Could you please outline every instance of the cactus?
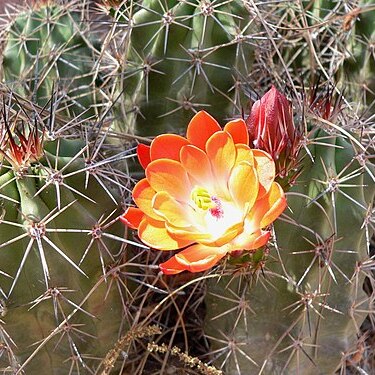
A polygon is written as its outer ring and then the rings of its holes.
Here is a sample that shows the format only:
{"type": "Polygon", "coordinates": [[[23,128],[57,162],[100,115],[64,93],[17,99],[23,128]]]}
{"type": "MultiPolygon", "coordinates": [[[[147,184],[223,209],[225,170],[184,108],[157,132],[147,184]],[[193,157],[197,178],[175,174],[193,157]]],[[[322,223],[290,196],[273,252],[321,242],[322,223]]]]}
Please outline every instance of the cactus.
{"type": "Polygon", "coordinates": [[[362,102],[370,108],[371,113],[375,112],[372,107],[375,99],[375,81],[374,77],[375,65],[374,49],[375,33],[374,9],[375,4],[374,0],[364,0],[359,2],[358,7],[352,10],[347,19],[348,27],[352,28],[351,40],[348,44],[348,55],[344,63],[343,81],[348,83],[349,89],[352,95],[357,102],[362,102]]]}
{"type": "Polygon", "coordinates": [[[46,104],[57,88],[61,108],[71,118],[80,115],[87,118],[95,113],[93,105],[101,102],[96,98],[99,94],[95,87],[94,70],[94,58],[95,46],[92,41],[94,35],[83,6],[73,1],[61,6],[55,1],[41,1],[25,7],[15,9],[15,14],[10,14],[8,24],[2,29],[4,44],[2,56],[2,79],[12,90],[42,106],[46,104]]]}
{"type": "MultiPolygon", "coordinates": [[[[373,100],[371,73],[373,66],[371,16],[373,0],[347,1],[258,2],[250,0],[143,0],[133,1],[101,0],[101,14],[90,13],[93,5],[74,1],[63,2],[43,1],[9,14],[7,26],[3,33],[4,47],[1,78],[12,90],[0,88],[4,95],[0,129],[0,368],[5,372],[35,374],[41,373],[94,374],[127,373],[279,374],[344,373],[348,364],[360,371],[361,356],[365,351],[361,325],[367,313],[373,319],[373,261],[366,252],[373,229],[371,214],[374,195],[374,174],[369,151],[373,149],[371,106],[366,117],[361,114],[373,100]],[[217,145],[225,132],[227,145],[233,136],[238,144],[248,139],[251,148],[262,148],[275,160],[276,177],[270,163],[260,166],[264,151],[250,151],[241,167],[258,171],[250,178],[238,168],[236,174],[249,184],[258,180],[261,191],[271,174],[287,192],[288,208],[274,226],[258,223],[261,241],[253,239],[252,248],[271,239],[266,246],[244,252],[237,245],[252,231],[247,222],[244,232],[236,225],[236,236],[224,252],[216,240],[214,248],[207,249],[206,233],[194,233],[193,250],[201,240],[202,257],[184,247],[174,254],[146,248],[139,240],[160,248],[167,247],[143,229],[163,225],[170,216],[161,190],[153,202],[165,216],[155,224],[132,209],[120,218],[134,228],[141,227],[139,236],[117,224],[122,208],[132,205],[130,194],[134,181],[127,175],[128,161],[133,155],[133,141],[149,143],[143,136],[181,132],[193,115],[204,108],[223,124],[234,117],[234,121],[219,134],[211,144],[217,145]],[[293,99],[294,107],[273,90],[278,102],[258,112],[258,119],[248,118],[249,136],[245,135],[244,121],[238,119],[261,91],[273,84],[293,99]],[[279,114],[257,131],[252,128],[272,113],[279,114]],[[306,95],[300,86],[320,76],[306,95]],[[221,262],[219,267],[199,275],[181,271],[200,271],[221,262]],[[267,126],[279,126],[277,131],[267,133],[267,126]],[[340,95],[334,106],[332,100],[335,90],[340,95]],[[365,277],[367,294],[362,290],[365,277]]],[[[186,140],[175,134],[156,138],[149,147],[138,145],[138,156],[143,167],[153,159],[173,158],[167,166],[173,166],[186,140]]],[[[193,186],[191,199],[197,208],[225,219],[222,202],[204,186],[193,186]]],[[[189,239],[177,223],[168,223],[172,239],[183,245],[189,239]]],[[[233,177],[230,182],[238,203],[239,192],[250,195],[233,177]]],[[[273,193],[263,223],[275,220],[273,193]]],[[[201,146],[197,134],[205,129],[203,125],[186,137],[201,146]]],[[[160,160],[148,169],[148,173],[165,162],[160,160]]],[[[231,156],[214,165],[220,169],[231,156]]],[[[254,105],[251,112],[257,113],[261,101],[254,105]]],[[[145,206],[136,194],[136,203],[145,206]]]]}
{"type": "Polygon", "coordinates": [[[225,374],[240,374],[248,371],[269,374],[331,374],[344,365],[356,343],[359,328],[371,306],[371,301],[362,289],[365,274],[361,269],[361,264],[368,258],[366,236],[368,228],[364,223],[374,197],[374,184],[358,160],[356,152],[348,141],[340,135],[328,135],[323,131],[318,131],[314,139],[320,139],[319,144],[311,144],[309,151],[314,158],[313,162],[306,154],[301,175],[296,186],[289,191],[288,200],[290,211],[275,226],[274,244],[248,259],[248,267],[244,267],[243,274],[223,277],[219,283],[212,281],[209,287],[208,302],[207,332],[213,345],[213,350],[221,354],[216,363],[225,363],[225,374]],[[221,343],[226,336],[235,346],[225,348],[221,343]],[[235,315],[228,313],[238,304],[235,315]],[[219,325],[221,329],[218,336],[217,330],[219,325]]]}
{"type": "Polygon", "coordinates": [[[99,363],[92,358],[104,358],[121,332],[121,323],[126,328],[122,312],[126,290],[118,289],[115,273],[119,254],[128,241],[123,239],[123,230],[116,222],[116,211],[118,207],[119,188],[115,190],[116,176],[111,169],[111,160],[103,159],[94,139],[83,142],[79,137],[65,134],[62,130],[54,129],[55,140],[46,140],[47,128],[51,136],[51,121],[53,114],[46,116],[45,112],[28,112],[17,109],[23,105],[19,102],[10,107],[4,104],[2,115],[1,140],[0,198],[1,206],[0,235],[1,280],[0,286],[3,297],[1,340],[9,355],[7,361],[1,360],[1,368],[30,374],[39,373],[41,366],[44,373],[76,373],[82,370],[93,371],[99,363]],[[101,179],[106,176],[114,180],[112,185],[105,188],[101,179]]]}
{"type": "MultiPolygon", "coordinates": [[[[251,72],[251,62],[253,58],[253,42],[258,36],[252,35],[254,28],[251,14],[244,2],[236,0],[224,1],[208,1],[204,0],[184,1],[169,0],[164,2],[155,0],[148,0],[123,5],[117,8],[110,7],[109,11],[119,24],[118,28],[121,39],[110,39],[117,48],[117,67],[115,83],[116,94],[112,94],[113,101],[119,100],[115,113],[117,124],[114,129],[120,132],[131,131],[143,135],[151,135],[182,130],[182,124],[187,123],[193,114],[202,108],[210,111],[221,121],[240,113],[245,98],[240,85],[251,72]]],[[[104,60],[102,65],[105,72],[109,70],[107,64],[111,67],[111,62],[104,60]]]]}
{"type": "Polygon", "coordinates": [[[261,43],[261,53],[257,55],[259,66],[268,74],[260,74],[260,78],[273,76],[282,83],[283,76],[297,95],[294,81],[296,77],[297,84],[310,82],[320,76],[322,80],[336,86],[334,90],[338,92],[345,91],[347,105],[353,101],[363,104],[362,111],[368,106],[372,108],[374,88],[373,74],[374,64],[373,44],[374,38],[374,0],[335,1],[317,0],[318,1],[282,2],[278,4],[267,4],[258,6],[258,16],[261,20],[267,16],[270,24],[279,25],[273,29],[269,28],[269,37],[261,43]]]}

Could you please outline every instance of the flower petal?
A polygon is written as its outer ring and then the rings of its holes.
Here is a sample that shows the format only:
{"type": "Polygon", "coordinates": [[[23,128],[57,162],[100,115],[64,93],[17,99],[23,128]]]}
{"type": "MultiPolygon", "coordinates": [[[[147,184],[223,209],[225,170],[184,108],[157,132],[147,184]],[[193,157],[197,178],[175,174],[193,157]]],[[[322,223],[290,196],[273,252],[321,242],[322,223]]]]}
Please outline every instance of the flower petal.
{"type": "Polygon", "coordinates": [[[233,225],[227,228],[223,234],[219,237],[214,239],[211,238],[207,240],[201,239],[199,242],[202,244],[209,246],[216,247],[220,247],[228,243],[241,233],[243,232],[244,226],[244,222],[240,222],[233,225]]]}
{"type": "Polygon", "coordinates": [[[192,210],[190,206],[186,204],[182,204],[172,197],[171,195],[164,191],[156,193],[154,197],[152,204],[153,208],[158,215],[170,223],[177,227],[188,227],[192,226],[191,217],[189,214],[192,210]]]}
{"type": "Polygon", "coordinates": [[[207,140],[216,132],[221,130],[221,128],[217,121],[210,115],[204,111],[200,111],[193,117],[188,126],[186,136],[189,142],[203,150],[204,151],[207,140]]]}
{"type": "Polygon", "coordinates": [[[174,275],[182,272],[186,270],[187,270],[187,268],[176,261],[175,255],[169,259],[169,260],[165,262],[160,264],[159,266],[164,275],[174,275]]]}
{"type": "Polygon", "coordinates": [[[180,252],[166,262],[159,265],[163,273],[168,274],[175,274],[187,270],[191,272],[201,272],[206,270],[212,267],[220,261],[226,254],[227,250],[222,248],[216,247],[210,247],[199,244],[196,244],[180,252]]]}
{"type": "Polygon", "coordinates": [[[260,223],[260,227],[263,228],[267,226],[277,219],[285,209],[287,207],[287,203],[285,195],[283,190],[278,183],[274,182],[271,187],[269,194],[262,200],[267,200],[267,204],[269,208],[268,210],[264,215],[260,223]]]}
{"type": "Polygon", "coordinates": [[[247,162],[242,162],[234,167],[230,176],[228,184],[231,195],[233,199],[239,207],[244,209],[246,204],[249,209],[253,206],[257,198],[258,194],[259,186],[258,177],[255,168],[247,162]]]}
{"type": "Polygon", "coordinates": [[[244,250],[252,250],[257,249],[267,244],[271,235],[270,231],[264,231],[258,230],[255,232],[250,234],[244,231],[241,235],[235,238],[230,244],[232,247],[233,251],[244,250]]]}
{"type": "Polygon", "coordinates": [[[153,190],[146,178],[139,181],[135,186],[132,193],[134,202],[135,202],[139,209],[149,216],[157,220],[160,220],[160,218],[154,211],[152,207],[152,199],[156,193],[154,189],[153,190]]]}
{"type": "Polygon", "coordinates": [[[238,164],[242,162],[243,161],[245,161],[252,165],[255,165],[253,151],[248,145],[242,144],[237,144],[235,145],[237,152],[237,154],[235,164],[238,164]]]}
{"type": "Polygon", "coordinates": [[[243,161],[245,161],[254,166],[255,162],[253,151],[248,145],[239,144],[235,144],[237,153],[236,160],[235,164],[237,165],[243,161]]]}
{"type": "Polygon", "coordinates": [[[138,228],[140,223],[144,217],[145,216],[143,212],[138,208],[132,207],[128,207],[124,214],[119,218],[121,222],[133,229],[137,229],[138,228]]]}
{"type": "Polygon", "coordinates": [[[274,180],[276,171],[275,168],[275,164],[272,158],[269,154],[264,151],[257,149],[253,149],[253,154],[255,158],[255,165],[258,173],[259,181],[260,186],[259,191],[258,199],[262,198],[269,191],[274,180]]]}
{"type": "Polygon", "coordinates": [[[180,152],[181,148],[190,143],[187,139],[178,135],[172,134],[165,134],[157,136],[152,142],[151,145],[150,155],[152,161],[158,159],[165,158],[174,160],[179,161],[180,159],[180,152]]]}
{"type": "Polygon", "coordinates": [[[247,127],[245,121],[242,119],[237,119],[227,123],[224,127],[224,131],[228,132],[232,137],[233,140],[235,144],[244,144],[248,145],[249,141],[249,136],[247,127]]]}
{"type": "Polygon", "coordinates": [[[165,191],[178,200],[185,201],[190,201],[190,193],[192,189],[187,173],[180,163],[174,160],[164,159],[159,159],[151,162],[146,169],[146,176],[152,188],[156,191],[165,191]]]}
{"type": "Polygon", "coordinates": [[[215,175],[217,182],[224,193],[226,193],[227,189],[227,184],[230,174],[235,162],[236,158],[236,149],[232,139],[230,135],[224,131],[220,131],[211,136],[206,145],[206,149],[207,155],[211,162],[212,170],[215,175]]]}
{"type": "Polygon", "coordinates": [[[137,149],[137,155],[140,163],[143,168],[146,169],[147,165],[151,162],[150,151],[150,146],[149,146],[142,144],[138,144],[137,149]]]}
{"type": "Polygon", "coordinates": [[[189,227],[185,227],[185,228],[173,226],[173,225],[167,222],[166,223],[166,227],[169,233],[175,238],[177,238],[183,240],[190,240],[194,242],[199,242],[213,238],[212,237],[212,234],[203,232],[196,227],[197,226],[192,225],[189,227]]]}
{"type": "Polygon", "coordinates": [[[143,243],[153,248],[160,250],[175,250],[189,245],[194,242],[190,240],[182,240],[173,238],[167,230],[164,222],[145,217],[141,222],[138,229],[138,234],[143,243]]]}
{"type": "Polygon", "coordinates": [[[192,145],[187,145],[182,148],[180,153],[180,157],[181,163],[190,176],[200,184],[210,190],[211,185],[213,182],[213,177],[211,169],[211,165],[206,153],[197,147],[192,145]]]}

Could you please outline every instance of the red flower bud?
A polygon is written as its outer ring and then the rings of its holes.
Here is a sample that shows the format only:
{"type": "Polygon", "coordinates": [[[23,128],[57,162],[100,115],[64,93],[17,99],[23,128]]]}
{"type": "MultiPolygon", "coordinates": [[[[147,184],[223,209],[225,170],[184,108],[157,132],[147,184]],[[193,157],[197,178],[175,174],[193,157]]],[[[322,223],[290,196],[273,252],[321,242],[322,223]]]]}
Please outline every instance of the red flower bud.
{"type": "Polygon", "coordinates": [[[250,115],[247,119],[246,123],[248,127],[251,147],[260,149],[269,153],[275,161],[278,177],[282,179],[288,176],[291,170],[295,170],[297,156],[300,146],[301,135],[294,125],[292,108],[291,104],[284,95],[277,90],[273,85],[272,88],[260,99],[256,101],[252,107],[250,115]]]}

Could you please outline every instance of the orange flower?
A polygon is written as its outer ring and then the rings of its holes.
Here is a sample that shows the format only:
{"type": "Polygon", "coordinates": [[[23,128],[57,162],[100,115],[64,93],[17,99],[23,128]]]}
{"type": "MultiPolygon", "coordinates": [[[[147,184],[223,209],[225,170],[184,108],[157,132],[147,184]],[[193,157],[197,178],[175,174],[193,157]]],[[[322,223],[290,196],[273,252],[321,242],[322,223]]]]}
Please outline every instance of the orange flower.
{"type": "Polygon", "coordinates": [[[286,200],[282,188],[275,181],[275,165],[270,155],[263,151],[249,148],[246,124],[242,119],[228,122],[222,130],[216,120],[202,110],[195,115],[188,126],[186,138],[171,134],[160,135],[152,141],[151,146],[139,145],[138,156],[141,164],[145,169],[146,177],[137,183],[133,191],[133,199],[138,207],[130,207],[121,218],[123,222],[138,231],[139,237],[146,245],[159,250],[171,250],[185,248],[159,267],[166,274],[175,274],[186,270],[197,272],[209,269],[228,253],[256,249],[266,244],[270,236],[270,231],[265,229],[282,213],[286,206],[286,200]]]}

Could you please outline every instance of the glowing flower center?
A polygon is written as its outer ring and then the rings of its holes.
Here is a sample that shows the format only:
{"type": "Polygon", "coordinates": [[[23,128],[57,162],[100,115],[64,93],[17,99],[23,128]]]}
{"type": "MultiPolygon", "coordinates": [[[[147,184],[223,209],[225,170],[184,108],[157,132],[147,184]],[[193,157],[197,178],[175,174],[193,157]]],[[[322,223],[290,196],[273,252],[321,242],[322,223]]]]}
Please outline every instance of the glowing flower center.
{"type": "Polygon", "coordinates": [[[223,206],[221,200],[215,196],[209,194],[208,190],[204,188],[199,186],[195,186],[191,193],[191,198],[195,205],[195,206],[204,211],[208,211],[212,217],[218,220],[224,217],[224,213],[223,206]]]}

